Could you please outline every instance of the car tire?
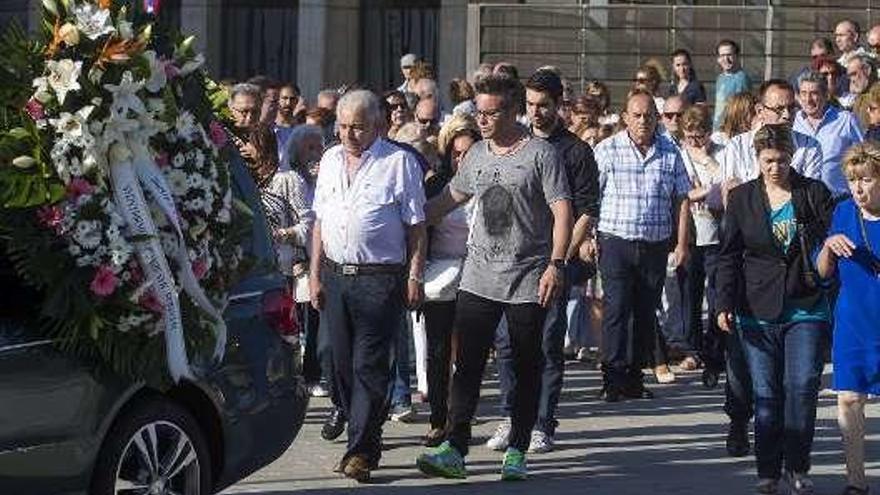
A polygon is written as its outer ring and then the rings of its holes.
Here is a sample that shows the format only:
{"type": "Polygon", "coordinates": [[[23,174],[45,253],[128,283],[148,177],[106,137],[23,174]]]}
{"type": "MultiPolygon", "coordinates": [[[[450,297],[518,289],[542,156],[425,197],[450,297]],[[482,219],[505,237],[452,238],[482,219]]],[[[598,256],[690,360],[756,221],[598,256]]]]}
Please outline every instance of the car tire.
{"type": "Polygon", "coordinates": [[[170,400],[159,398],[149,398],[137,402],[118,418],[105,439],[98,456],[94,471],[91,494],[96,495],[123,495],[141,493],[154,493],[151,489],[158,488],[158,493],[164,494],[166,488],[182,495],[209,495],[212,491],[211,457],[204,434],[193,416],[184,408],[170,400]]]}

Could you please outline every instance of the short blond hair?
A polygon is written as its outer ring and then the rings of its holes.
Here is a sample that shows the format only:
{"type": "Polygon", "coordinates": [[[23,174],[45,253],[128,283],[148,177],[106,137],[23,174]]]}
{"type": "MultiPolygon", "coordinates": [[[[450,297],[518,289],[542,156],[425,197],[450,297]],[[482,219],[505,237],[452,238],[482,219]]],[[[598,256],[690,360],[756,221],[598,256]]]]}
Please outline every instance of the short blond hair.
{"type": "Polygon", "coordinates": [[[847,179],[851,180],[862,175],[858,172],[867,172],[868,175],[875,178],[880,178],[880,144],[873,141],[867,141],[862,143],[854,145],[845,153],[842,166],[843,172],[847,179]]]}

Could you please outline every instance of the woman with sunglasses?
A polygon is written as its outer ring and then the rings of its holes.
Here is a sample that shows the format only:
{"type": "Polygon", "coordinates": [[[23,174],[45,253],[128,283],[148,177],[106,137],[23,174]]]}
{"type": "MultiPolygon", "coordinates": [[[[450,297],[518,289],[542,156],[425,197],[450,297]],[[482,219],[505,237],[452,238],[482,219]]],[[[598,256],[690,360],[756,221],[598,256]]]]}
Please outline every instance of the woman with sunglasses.
{"type": "Polygon", "coordinates": [[[713,388],[717,383],[719,374],[724,367],[724,348],[717,327],[711,317],[704,339],[702,320],[702,303],[705,294],[708,306],[708,314],[715,314],[715,282],[719,247],[720,221],[724,209],[721,199],[721,185],[723,181],[723,172],[716,158],[724,148],[710,140],[712,130],[711,115],[706,105],[692,106],[683,113],[681,125],[683,158],[692,186],[690,194],[692,224],[695,234],[691,236],[692,243],[683,289],[689,294],[681,300],[690,302],[683,310],[687,340],[687,355],[681,366],[686,369],[696,369],[701,361],[705,363],[704,384],[713,388]]]}
{"type": "Polygon", "coordinates": [[[829,234],[818,256],[817,271],[825,279],[836,275],[840,282],[840,291],[834,313],[833,361],[834,365],[833,387],[838,393],[838,422],[842,433],[846,463],[847,485],[841,495],[866,495],[869,491],[865,473],[865,405],[868,395],[880,395],[880,328],[877,324],[880,319],[880,244],[880,144],[871,141],[852,147],[844,156],[843,169],[853,196],[836,207],[829,234]]]}

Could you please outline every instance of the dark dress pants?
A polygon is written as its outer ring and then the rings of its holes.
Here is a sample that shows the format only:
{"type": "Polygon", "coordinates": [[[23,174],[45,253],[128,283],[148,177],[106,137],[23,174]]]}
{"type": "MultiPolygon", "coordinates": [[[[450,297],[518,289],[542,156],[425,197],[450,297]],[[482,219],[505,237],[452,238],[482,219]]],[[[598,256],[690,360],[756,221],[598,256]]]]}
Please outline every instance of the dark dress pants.
{"type": "Polygon", "coordinates": [[[305,346],[303,360],[303,376],[307,384],[316,384],[327,379],[330,375],[324,374],[324,369],[319,350],[319,331],[320,327],[319,312],[312,307],[310,303],[297,303],[297,313],[305,334],[305,346]]]}
{"type": "Polygon", "coordinates": [[[471,433],[471,422],[477,408],[482,380],[489,351],[495,339],[496,329],[503,314],[507,319],[516,384],[511,415],[511,435],[510,446],[523,452],[527,450],[537,415],[543,360],[542,351],[543,327],[547,310],[536,303],[510,304],[487,299],[465,291],[460,291],[457,300],[454,330],[458,340],[450,401],[450,429],[446,438],[463,455],[467,455],[471,433]]]}
{"type": "Polygon", "coordinates": [[[334,393],[348,422],[348,443],[345,459],[356,454],[366,456],[371,462],[377,462],[381,456],[381,429],[386,417],[392,355],[396,332],[398,332],[403,311],[402,279],[399,274],[340,275],[325,267],[320,273],[326,298],[322,319],[331,335],[334,370],[334,393]]]}
{"type": "Polygon", "coordinates": [[[659,304],[666,272],[669,241],[651,242],[626,240],[615,236],[600,233],[600,259],[599,264],[604,290],[604,302],[602,356],[605,379],[616,386],[625,386],[646,364],[652,364],[654,351],[659,342],[656,309],[659,304]]]}

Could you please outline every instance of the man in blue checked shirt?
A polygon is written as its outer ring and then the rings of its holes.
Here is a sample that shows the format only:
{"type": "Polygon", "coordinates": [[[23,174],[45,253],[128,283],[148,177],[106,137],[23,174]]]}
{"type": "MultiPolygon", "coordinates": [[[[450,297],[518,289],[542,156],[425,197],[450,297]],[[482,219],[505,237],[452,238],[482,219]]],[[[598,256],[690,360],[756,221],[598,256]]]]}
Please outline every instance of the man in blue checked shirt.
{"type": "Polygon", "coordinates": [[[611,403],[626,398],[651,398],[651,393],[644,386],[641,370],[651,356],[658,329],[655,311],[659,303],[671,246],[676,267],[685,263],[688,254],[689,182],[685,167],[676,146],[667,138],[657,132],[657,115],[652,96],[647,92],[635,91],[629,96],[623,116],[626,129],[600,143],[594,151],[600,175],[601,206],[599,220],[599,267],[605,291],[603,327],[603,386],[601,398],[611,403]]]}

